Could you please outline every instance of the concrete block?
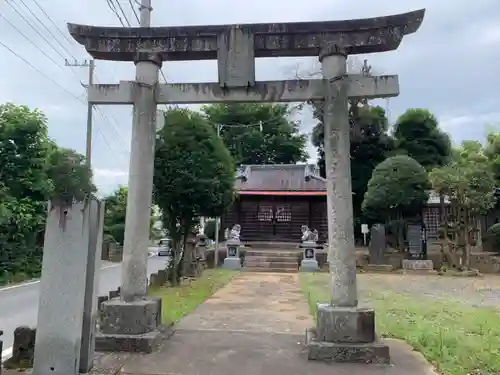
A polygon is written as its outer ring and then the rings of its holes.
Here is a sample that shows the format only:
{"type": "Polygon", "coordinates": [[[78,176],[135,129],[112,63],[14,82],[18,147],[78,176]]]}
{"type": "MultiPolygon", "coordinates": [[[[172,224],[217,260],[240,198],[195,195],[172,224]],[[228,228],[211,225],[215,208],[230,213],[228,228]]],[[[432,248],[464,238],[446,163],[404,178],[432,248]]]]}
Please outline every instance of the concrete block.
{"type": "Polygon", "coordinates": [[[163,341],[171,337],[175,331],[172,327],[159,327],[153,331],[138,335],[122,334],[104,334],[101,332],[96,333],[96,351],[103,352],[120,352],[151,353],[157,349],[163,341]]]}
{"type": "Polygon", "coordinates": [[[405,259],[402,261],[402,265],[403,269],[407,270],[428,271],[432,271],[433,269],[433,261],[431,260],[415,260],[405,259]]]}
{"type": "Polygon", "coordinates": [[[141,335],[153,331],[157,328],[161,311],[157,299],[145,299],[128,302],[124,302],[118,299],[112,299],[103,303],[100,314],[100,329],[102,334],[141,335]]]}
{"type": "Polygon", "coordinates": [[[306,350],[308,360],[316,360],[328,362],[337,362],[360,363],[366,364],[369,363],[386,365],[390,365],[390,354],[388,345],[378,340],[368,343],[347,343],[319,341],[315,328],[306,331],[306,350]]]}
{"type": "Polygon", "coordinates": [[[300,268],[300,272],[315,272],[319,271],[319,267],[318,262],[316,259],[303,259],[301,262],[300,268]]]}
{"type": "Polygon", "coordinates": [[[357,307],[353,308],[339,307],[333,306],[327,303],[317,303],[317,336],[319,341],[350,343],[369,343],[375,341],[375,313],[373,309],[357,307]]]}
{"type": "Polygon", "coordinates": [[[227,257],[224,259],[223,268],[227,269],[238,270],[242,269],[241,268],[241,258],[237,257],[227,257]]]}

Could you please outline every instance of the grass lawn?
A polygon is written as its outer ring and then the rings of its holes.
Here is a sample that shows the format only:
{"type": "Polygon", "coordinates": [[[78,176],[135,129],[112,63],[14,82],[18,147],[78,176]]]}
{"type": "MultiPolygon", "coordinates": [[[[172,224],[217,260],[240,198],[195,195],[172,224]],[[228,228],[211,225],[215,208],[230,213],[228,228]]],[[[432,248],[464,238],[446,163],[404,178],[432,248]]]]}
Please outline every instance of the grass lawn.
{"type": "MultiPolygon", "coordinates": [[[[382,289],[373,284],[370,291],[365,291],[360,293],[361,306],[366,305],[376,309],[376,318],[377,332],[379,336],[403,339],[419,351],[444,374],[451,375],[464,375],[468,374],[491,375],[500,373],[500,312],[490,308],[469,307],[455,302],[433,299],[429,297],[397,293],[382,289]]],[[[311,312],[315,310],[316,302],[327,302],[329,298],[329,278],[327,274],[301,274],[301,286],[309,301],[311,312]]]]}
{"type": "Polygon", "coordinates": [[[177,321],[194,310],[199,305],[212,295],[219,289],[231,281],[234,276],[238,274],[238,271],[225,270],[219,269],[205,269],[201,277],[195,280],[177,287],[161,287],[150,291],[150,295],[162,298],[162,324],[169,324],[177,321]]]}

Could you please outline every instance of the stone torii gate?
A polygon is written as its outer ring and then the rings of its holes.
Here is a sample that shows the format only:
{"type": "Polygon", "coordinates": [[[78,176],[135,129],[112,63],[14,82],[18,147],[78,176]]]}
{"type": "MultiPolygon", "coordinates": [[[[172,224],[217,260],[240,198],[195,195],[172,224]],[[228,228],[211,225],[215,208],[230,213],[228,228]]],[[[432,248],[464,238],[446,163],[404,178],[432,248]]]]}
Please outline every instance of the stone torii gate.
{"type": "Polygon", "coordinates": [[[137,28],[103,27],[69,24],[69,33],[96,59],[134,62],[138,65],[136,81],[122,81],[118,84],[89,85],[88,98],[92,104],[125,104],[134,105],[128,200],[121,297],[121,301],[109,301],[103,304],[103,313],[111,323],[101,324],[101,337],[113,339],[102,348],[112,349],[127,332],[128,340],[140,340],[143,334],[149,335],[143,351],[151,351],[156,338],[149,314],[157,309],[157,302],[146,300],[146,254],[153,175],[156,104],[185,104],[247,102],[301,102],[309,100],[324,100],[325,148],[326,155],[329,253],[332,297],[331,302],[318,305],[318,326],[309,336],[309,358],[342,361],[389,361],[388,347],[375,340],[374,310],[358,308],[354,243],[348,110],[348,98],[384,98],[397,96],[399,92],[398,76],[393,75],[383,76],[347,75],[346,60],[348,55],[382,52],[397,49],[405,35],[417,32],[426,11],[422,10],[384,17],[340,21],[171,27],[145,27],[137,28]],[[255,57],[318,56],[322,66],[323,79],[272,81],[256,82],[255,77],[255,57]],[[158,70],[163,61],[189,61],[194,60],[218,60],[218,82],[208,83],[158,84],[158,70]]]}

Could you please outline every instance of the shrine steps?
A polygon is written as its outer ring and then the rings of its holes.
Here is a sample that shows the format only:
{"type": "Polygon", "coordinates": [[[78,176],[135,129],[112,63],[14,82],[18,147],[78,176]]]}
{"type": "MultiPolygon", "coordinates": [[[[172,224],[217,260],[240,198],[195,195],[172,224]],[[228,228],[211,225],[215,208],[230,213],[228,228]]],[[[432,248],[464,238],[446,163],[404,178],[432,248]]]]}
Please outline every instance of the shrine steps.
{"type": "Polygon", "coordinates": [[[247,250],[244,263],[243,271],[256,272],[278,272],[289,273],[298,272],[299,264],[298,264],[300,252],[292,250],[293,251],[273,250],[268,249],[264,250],[247,250]]]}

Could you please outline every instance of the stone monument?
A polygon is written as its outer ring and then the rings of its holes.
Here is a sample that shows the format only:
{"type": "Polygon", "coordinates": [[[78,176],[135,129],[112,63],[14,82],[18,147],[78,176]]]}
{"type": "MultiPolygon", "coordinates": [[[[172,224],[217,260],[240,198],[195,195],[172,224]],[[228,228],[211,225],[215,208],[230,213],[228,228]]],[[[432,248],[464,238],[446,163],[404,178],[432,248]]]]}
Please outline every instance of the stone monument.
{"type": "Polygon", "coordinates": [[[156,302],[145,299],[147,288],[147,254],[146,249],[148,237],[153,175],[156,111],[157,104],[194,104],[244,102],[289,102],[324,101],[325,153],[327,176],[327,190],[329,255],[332,283],[332,303],[319,306],[318,336],[309,335],[309,359],[366,361],[381,357],[388,359],[387,347],[367,339],[374,337],[374,310],[357,309],[356,268],[354,246],[348,108],[348,99],[356,100],[394,97],[399,94],[398,76],[375,76],[360,74],[346,74],[346,60],[348,55],[396,50],[405,35],[417,32],[426,11],[421,10],[391,16],[357,20],[231,25],[213,25],[170,27],[149,27],[151,1],[141,0],[141,28],[98,27],[86,25],[68,24],[70,35],[96,59],[135,62],[137,66],[135,81],[122,81],[118,84],[94,84],[88,86],[88,101],[92,104],[128,104],[134,106],[130,168],[122,278],[122,299],[119,303],[110,300],[110,308],[130,320],[119,324],[124,328],[129,323],[136,333],[136,327],[149,319],[147,306],[153,308],[156,302]],[[257,81],[255,75],[255,59],[261,57],[284,57],[317,56],[321,62],[323,79],[298,79],[279,81],[257,81]],[[159,84],[158,73],[163,61],[189,61],[194,60],[217,60],[218,82],[159,84]],[[348,319],[347,328],[338,329],[333,322],[348,319]],[[368,334],[360,336],[359,329],[368,334]]]}
{"type": "Polygon", "coordinates": [[[369,244],[369,264],[365,268],[365,270],[370,271],[393,271],[393,266],[387,262],[387,245],[386,230],[384,224],[376,224],[371,227],[370,241],[369,244]]]}
{"type": "Polygon", "coordinates": [[[319,270],[318,262],[316,258],[316,252],[318,247],[317,243],[318,239],[318,234],[317,230],[311,231],[308,226],[302,225],[301,229],[302,233],[300,248],[304,249],[303,250],[303,258],[301,262],[300,269],[301,272],[315,272],[319,270]]]}
{"type": "Polygon", "coordinates": [[[407,225],[406,236],[408,244],[408,259],[404,259],[402,262],[402,266],[404,270],[416,271],[433,272],[433,261],[426,259],[426,243],[427,239],[425,227],[421,222],[409,222],[407,225]]]}
{"type": "Polygon", "coordinates": [[[229,234],[229,236],[226,242],[226,256],[223,264],[223,268],[237,270],[241,269],[241,259],[239,255],[239,248],[241,243],[240,240],[240,236],[241,226],[238,224],[234,225],[229,234]]]}
{"type": "MultiPolygon", "coordinates": [[[[45,228],[44,248],[40,289],[34,361],[34,373],[38,375],[77,375],[79,371],[82,343],[83,316],[89,257],[89,250],[93,245],[96,252],[96,241],[90,236],[96,236],[97,232],[91,229],[95,218],[91,215],[99,215],[99,201],[93,198],[78,202],[64,202],[56,200],[49,202],[48,209],[48,215],[45,228]]],[[[93,348],[89,340],[86,357],[93,358],[93,348]]]]}

